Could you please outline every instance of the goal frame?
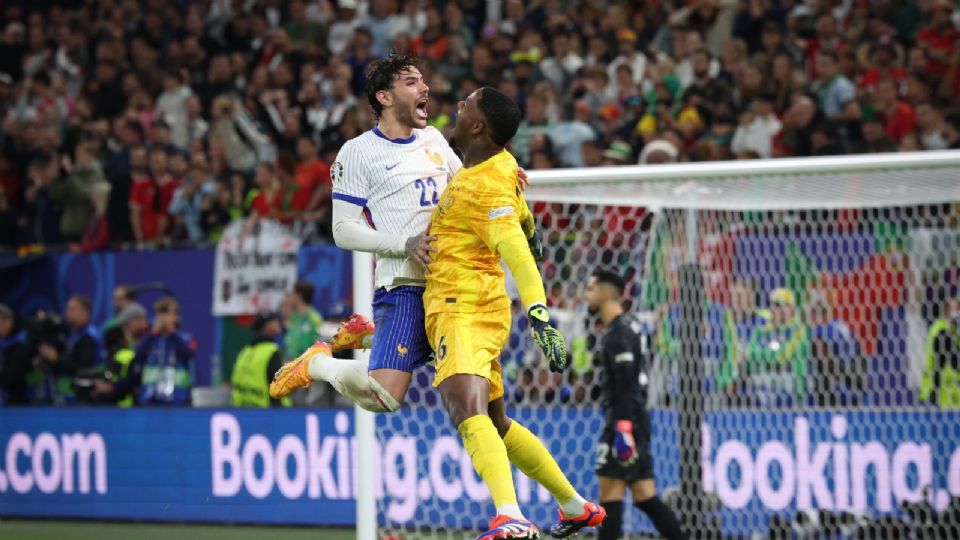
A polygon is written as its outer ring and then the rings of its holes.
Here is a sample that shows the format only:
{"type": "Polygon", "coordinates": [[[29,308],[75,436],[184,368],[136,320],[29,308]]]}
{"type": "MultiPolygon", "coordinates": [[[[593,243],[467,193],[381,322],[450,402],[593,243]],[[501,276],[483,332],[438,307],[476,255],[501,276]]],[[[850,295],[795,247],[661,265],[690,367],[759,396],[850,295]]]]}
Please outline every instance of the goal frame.
{"type": "MultiPolygon", "coordinates": [[[[683,192],[695,196],[670,199],[671,208],[703,208],[703,193],[695,193],[694,187],[718,180],[764,176],[819,175],[899,170],[960,167],[960,150],[939,151],[760,160],[616,166],[528,171],[530,185],[524,195],[529,202],[577,202],[585,204],[619,204],[609,199],[584,200],[580,195],[565,198],[557,196],[567,187],[639,184],[654,182],[691,183],[691,188],[683,192]]],[[[374,452],[377,447],[375,415],[356,406],[355,419],[357,481],[356,498],[357,540],[376,540],[378,524],[374,464],[374,452]]],[[[373,257],[370,253],[353,252],[353,293],[354,311],[370,316],[374,287],[374,270],[373,257]]],[[[664,199],[652,197],[646,200],[641,195],[625,203],[630,206],[662,207],[664,199]]],[[[695,261],[695,242],[688,242],[687,262],[695,261]]],[[[687,227],[688,234],[696,234],[695,221],[687,227]]],[[[687,214],[687,220],[696,220],[692,211],[687,214]]],[[[960,191],[960,177],[956,183],[960,191]]],[[[842,206],[849,207],[848,200],[842,206]]]]}

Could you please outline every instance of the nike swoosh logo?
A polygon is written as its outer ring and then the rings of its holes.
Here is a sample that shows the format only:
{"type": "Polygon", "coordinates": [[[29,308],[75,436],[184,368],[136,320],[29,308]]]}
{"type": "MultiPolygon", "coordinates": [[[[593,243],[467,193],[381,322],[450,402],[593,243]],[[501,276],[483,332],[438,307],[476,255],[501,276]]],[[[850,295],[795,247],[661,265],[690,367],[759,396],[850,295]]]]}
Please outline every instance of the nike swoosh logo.
{"type": "Polygon", "coordinates": [[[400,164],[402,162],[398,162],[392,165],[386,166],[386,170],[389,171],[391,170],[400,164]]]}

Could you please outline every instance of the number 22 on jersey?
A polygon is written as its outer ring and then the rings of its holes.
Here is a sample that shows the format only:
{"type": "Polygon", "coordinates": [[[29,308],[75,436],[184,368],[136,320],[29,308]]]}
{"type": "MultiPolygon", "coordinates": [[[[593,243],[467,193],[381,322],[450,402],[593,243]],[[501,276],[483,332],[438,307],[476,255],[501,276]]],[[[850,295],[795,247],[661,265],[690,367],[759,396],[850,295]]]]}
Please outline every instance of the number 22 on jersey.
{"type": "Polygon", "coordinates": [[[439,198],[437,183],[432,177],[422,179],[418,179],[414,182],[414,186],[419,189],[421,194],[420,203],[421,207],[435,206],[438,202],[439,198]]]}

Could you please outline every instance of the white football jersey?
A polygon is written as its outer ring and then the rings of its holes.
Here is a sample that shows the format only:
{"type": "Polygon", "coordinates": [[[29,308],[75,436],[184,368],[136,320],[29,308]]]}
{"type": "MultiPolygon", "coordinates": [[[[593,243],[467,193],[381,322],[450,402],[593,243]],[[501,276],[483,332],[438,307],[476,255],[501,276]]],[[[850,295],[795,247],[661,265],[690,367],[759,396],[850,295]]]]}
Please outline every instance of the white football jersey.
{"type": "MultiPolygon", "coordinates": [[[[425,232],[432,211],[449,180],[461,168],[462,163],[438,130],[429,126],[424,129],[414,129],[411,137],[404,139],[389,139],[376,128],[346,142],[339,152],[331,170],[333,198],[362,206],[369,225],[378,231],[397,236],[411,236],[425,232]]],[[[376,288],[412,284],[425,284],[425,277],[418,264],[405,257],[378,257],[375,272],[375,284],[376,288]]]]}

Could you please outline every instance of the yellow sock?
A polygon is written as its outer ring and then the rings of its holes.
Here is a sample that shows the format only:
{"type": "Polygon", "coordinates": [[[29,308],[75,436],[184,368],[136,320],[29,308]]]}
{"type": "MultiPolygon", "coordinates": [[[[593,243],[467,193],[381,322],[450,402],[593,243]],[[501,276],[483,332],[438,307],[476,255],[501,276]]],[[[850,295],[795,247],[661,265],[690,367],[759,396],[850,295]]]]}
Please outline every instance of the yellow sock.
{"type": "MultiPolygon", "coordinates": [[[[511,468],[504,442],[499,436],[497,430],[488,416],[484,415],[478,415],[466,419],[457,427],[465,447],[477,472],[484,481],[500,514],[504,508],[517,508],[517,499],[513,481],[511,468]]],[[[522,515],[510,517],[522,518],[522,515]]]]}
{"type": "Polygon", "coordinates": [[[517,466],[522,472],[546,488],[560,504],[568,514],[578,515],[582,510],[582,505],[585,501],[576,491],[562,471],[556,461],[538,438],[526,428],[514,419],[511,423],[503,440],[506,447],[510,462],[517,466]]]}

